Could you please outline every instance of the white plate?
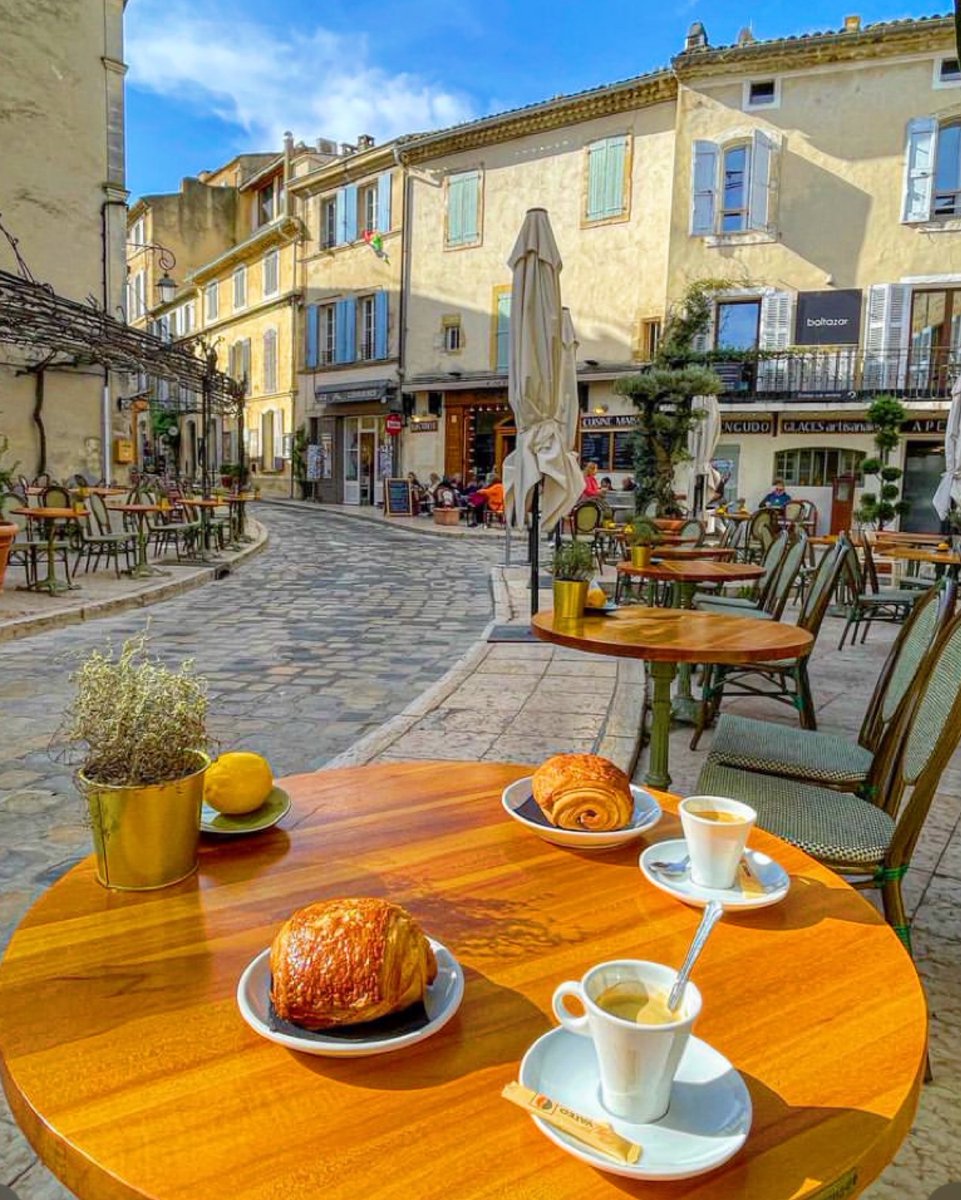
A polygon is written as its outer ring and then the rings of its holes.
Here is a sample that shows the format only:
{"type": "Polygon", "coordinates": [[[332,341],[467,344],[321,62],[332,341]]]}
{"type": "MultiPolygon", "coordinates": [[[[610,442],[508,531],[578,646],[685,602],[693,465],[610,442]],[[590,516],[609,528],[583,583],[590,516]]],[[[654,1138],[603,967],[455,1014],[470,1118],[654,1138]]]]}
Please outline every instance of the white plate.
{"type": "Polygon", "coordinates": [[[658,823],[662,815],[661,808],[650,793],[632,785],[631,790],[634,800],[634,809],[630,825],[622,829],[600,832],[561,829],[550,824],[532,797],[531,777],[523,777],[505,788],[502,795],[502,804],[508,814],[520,824],[552,844],[589,852],[609,850],[634,840],[658,823]]]}
{"type": "Polygon", "coordinates": [[[639,868],[653,885],[666,893],[694,906],[702,907],[712,900],[719,900],[725,909],[749,909],[762,908],[778,903],[787,895],[790,885],[790,876],[777,862],[765,854],[747,847],[745,854],[749,868],[759,883],[768,890],[762,893],[745,892],[738,881],[729,889],[716,889],[700,886],[692,881],[689,872],[679,878],[668,877],[649,866],[652,861],[678,862],[687,855],[687,846],[684,838],[656,843],[646,848],[639,857],[639,868]]]}
{"type": "Polygon", "coordinates": [[[701,1039],[690,1037],[673,1084],[668,1112],[659,1121],[636,1125],[609,1114],[602,1106],[596,1057],[591,1040],[557,1027],[537,1040],[526,1053],[520,1067],[520,1083],[586,1116],[610,1123],[617,1133],[642,1146],[642,1156],[636,1164],[622,1164],[533,1116],[534,1122],[545,1135],[568,1153],[600,1170],[628,1178],[646,1180],[679,1180],[702,1174],[727,1162],[744,1144],[752,1123],[751,1097],[742,1078],[725,1057],[701,1039]]]}
{"type": "Polygon", "coordinates": [[[383,1033],[359,1039],[344,1040],[343,1036],[305,1031],[301,1035],[273,1029],[270,1023],[269,1000],[270,983],[269,948],[257,955],[243,972],[237,987],[237,1002],[242,1016],[252,1029],[265,1038],[289,1049],[308,1054],[332,1057],[362,1057],[395,1051],[423,1040],[438,1032],[457,1012],[464,993],[464,976],[460,965],[447,948],[434,939],[428,938],[437,960],[438,973],[433,983],[428,987],[424,1002],[428,1019],[426,1025],[398,1033],[383,1033]]]}
{"type": "Polygon", "coordinates": [[[291,807],[291,799],[286,791],[276,786],[270,792],[266,801],[255,810],[249,813],[234,815],[223,814],[206,803],[202,804],[200,828],[202,832],[230,835],[248,834],[264,830],[278,823],[291,807]]]}

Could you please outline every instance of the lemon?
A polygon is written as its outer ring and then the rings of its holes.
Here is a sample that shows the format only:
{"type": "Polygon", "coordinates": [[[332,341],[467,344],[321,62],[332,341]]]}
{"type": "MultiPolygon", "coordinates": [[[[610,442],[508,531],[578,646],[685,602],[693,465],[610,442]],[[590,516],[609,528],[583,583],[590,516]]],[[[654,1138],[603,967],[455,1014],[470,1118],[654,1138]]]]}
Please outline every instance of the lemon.
{"type": "Polygon", "coordinates": [[[587,607],[596,608],[604,608],[607,604],[607,594],[602,588],[590,588],[587,594],[586,601],[587,607]]]}
{"type": "Polygon", "coordinates": [[[261,806],[267,799],[273,787],[273,777],[271,767],[265,758],[253,752],[238,751],[223,754],[209,767],[205,775],[204,790],[204,802],[219,812],[234,815],[249,813],[261,806]]]}

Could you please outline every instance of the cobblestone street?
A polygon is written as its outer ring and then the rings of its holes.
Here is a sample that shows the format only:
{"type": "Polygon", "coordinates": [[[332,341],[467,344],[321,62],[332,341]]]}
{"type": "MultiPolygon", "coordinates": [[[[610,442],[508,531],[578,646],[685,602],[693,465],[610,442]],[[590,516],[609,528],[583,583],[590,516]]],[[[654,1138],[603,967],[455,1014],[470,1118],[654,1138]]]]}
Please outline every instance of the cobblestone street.
{"type": "Polygon", "coordinates": [[[318,511],[297,512],[275,507],[258,513],[272,538],[266,551],[230,577],[151,608],[0,645],[0,812],[6,828],[0,859],[0,947],[35,894],[90,849],[69,765],[57,760],[56,733],[72,691],[68,677],[76,661],[94,648],[119,643],[149,624],[153,652],[168,663],[191,657],[209,681],[211,729],[222,750],[244,747],[266,754],[277,776],[316,769],[396,713],[448,670],[480,634],[491,615],[489,569],[500,553],[496,545],[422,537],[318,511]]]}

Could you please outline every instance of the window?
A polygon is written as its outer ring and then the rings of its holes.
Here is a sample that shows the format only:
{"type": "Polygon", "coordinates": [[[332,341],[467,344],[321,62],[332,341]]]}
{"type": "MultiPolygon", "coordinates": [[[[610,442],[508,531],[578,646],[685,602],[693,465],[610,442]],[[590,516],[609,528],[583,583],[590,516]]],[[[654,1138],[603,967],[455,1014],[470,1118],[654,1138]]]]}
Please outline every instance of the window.
{"type": "Polygon", "coordinates": [[[660,340],[661,328],[661,318],[643,318],[640,324],[640,333],[638,351],[638,357],[640,361],[648,362],[653,360],[657,352],[660,340]]]}
{"type": "Polygon", "coordinates": [[[721,144],[699,140],[694,143],[692,170],[692,201],[691,234],[695,236],[727,235],[748,232],[770,233],[774,225],[777,167],[779,147],[773,138],[761,130],[755,130],[750,137],[721,144]]]}
{"type": "Polygon", "coordinates": [[[935,219],[961,216],[961,121],[939,123],[931,117],[913,119],[908,125],[905,172],[905,190],[902,219],[906,223],[926,222],[935,219]]]}
{"type": "Polygon", "coordinates": [[[774,457],[774,467],[773,478],[783,479],[788,490],[792,486],[818,487],[831,485],[839,476],[854,476],[860,483],[861,463],[866,456],[864,451],[828,448],[801,448],[777,452],[774,457]]]}
{"type": "Polygon", "coordinates": [[[193,332],[196,326],[196,301],[189,301],[181,308],[180,331],[180,336],[186,336],[193,332]]]}
{"type": "Polygon", "coordinates": [[[462,330],[459,318],[445,318],[443,322],[443,348],[446,353],[459,353],[462,348],[462,330]]]}
{"type": "Polygon", "coordinates": [[[474,170],[450,175],[447,180],[446,246],[453,248],[478,244],[480,237],[480,171],[474,170]]]}
{"type": "Polygon", "coordinates": [[[501,289],[495,295],[494,365],[497,372],[508,372],[510,342],[510,327],[511,293],[509,289],[501,289]]]}
{"type": "Polygon", "coordinates": [[[146,304],[145,297],[146,279],[145,272],[141,270],[132,276],[128,285],[128,319],[135,320],[146,316],[146,304]]]}
{"type": "Polygon", "coordinates": [[[274,221],[276,213],[276,202],[274,180],[256,192],[256,228],[274,221]]]}
{"type": "Polygon", "coordinates": [[[228,372],[236,381],[250,383],[250,369],[251,357],[250,352],[251,344],[249,339],[244,339],[233,343],[230,348],[228,372]]]}
{"type": "Polygon", "coordinates": [[[265,393],[272,393],[277,391],[277,333],[275,329],[268,329],[263,336],[263,389],[265,393]]]}
{"type": "Polygon", "coordinates": [[[757,348],[759,343],[759,335],[761,300],[757,299],[744,301],[720,302],[716,306],[715,349],[749,350],[757,348]]]}
{"type": "Polygon", "coordinates": [[[961,64],[957,57],[945,57],[935,61],[934,70],[933,86],[936,88],[953,87],[961,85],[961,64]]]}
{"type": "Polygon", "coordinates": [[[362,188],[360,192],[360,223],[363,231],[375,232],[379,230],[378,195],[378,187],[375,183],[362,188]]]}
{"type": "Polygon", "coordinates": [[[375,308],[373,295],[361,299],[359,306],[359,328],[358,332],[359,360],[372,360],[375,356],[375,308]]]}
{"type": "Polygon", "coordinates": [[[128,240],[129,244],[134,247],[142,247],[146,244],[145,225],[145,220],[142,215],[134,223],[130,229],[128,240]]]}
{"type": "MultiPolygon", "coordinates": [[[[378,292],[362,298],[357,302],[357,359],[363,361],[387,358],[387,292],[378,292]]],[[[338,356],[338,361],[351,361],[354,357],[352,352],[349,357],[342,359],[338,356]]],[[[353,300],[341,303],[354,304],[353,300]]]]}
{"type": "Polygon", "coordinates": [[[952,377],[961,361],[961,289],[914,290],[911,300],[911,313],[907,385],[912,391],[927,394],[948,394],[952,377]]]}
{"type": "Polygon", "coordinates": [[[581,430],[580,457],[582,463],[595,462],[601,474],[612,471],[634,471],[634,428],[620,429],[581,430]]]}
{"type": "Polygon", "coordinates": [[[337,206],[336,197],[331,197],[321,201],[321,244],[323,248],[329,248],[337,245],[337,206]]]}
{"type": "Polygon", "coordinates": [[[217,320],[219,313],[219,290],[217,282],[207,285],[204,291],[205,303],[205,320],[209,322],[217,320]]]}
{"type": "Polygon", "coordinates": [[[246,268],[242,267],[236,270],[233,275],[233,306],[234,310],[242,309],[246,306],[247,300],[247,291],[246,268]]]}
{"type": "Polygon", "coordinates": [[[323,364],[329,364],[334,362],[336,338],[335,305],[329,304],[320,307],[319,318],[319,347],[320,357],[319,361],[323,364]]]}
{"type": "Polygon", "coordinates": [[[779,81],[774,79],[747,81],[744,86],[744,105],[745,109],[768,108],[775,108],[779,106],[780,100],[780,92],[779,81]]]}
{"type": "Polygon", "coordinates": [[[263,260],[263,296],[275,296],[279,290],[279,252],[275,250],[266,255],[263,260]]]}
{"type": "Polygon", "coordinates": [[[626,134],[603,139],[590,145],[588,149],[588,180],[586,204],[586,220],[591,221],[601,221],[627,215],[629,206],[628,159],[628,139],[626,134]]]}

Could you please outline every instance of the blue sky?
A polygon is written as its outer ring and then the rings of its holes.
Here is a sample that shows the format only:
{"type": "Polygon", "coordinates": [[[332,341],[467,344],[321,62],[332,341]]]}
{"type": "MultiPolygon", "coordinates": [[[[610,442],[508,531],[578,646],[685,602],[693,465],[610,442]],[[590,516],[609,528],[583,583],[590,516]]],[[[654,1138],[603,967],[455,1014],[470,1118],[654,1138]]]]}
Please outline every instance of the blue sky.
{"type": "Polygon", "coordinates": [[[713,45],[729,44],[747,24],[759,39],[840,27],[846,13],[859,12],[864,23],[930,14],[936,9],[909,8],[895,1],[809,0],[803,7],[781,0],[752,5],[740,0],[375,0],[131,0],[126,17],[128,185],[133,196],[177,189],[182,176],[220,165],[239,151],[279,149],[285,128],[306,141],[320,136],[353,143],[361,132],[383,141],[399,134],[438,127],[631,76],[665,65],[681,49],[689,23],[701,19],[713,45]]]}

